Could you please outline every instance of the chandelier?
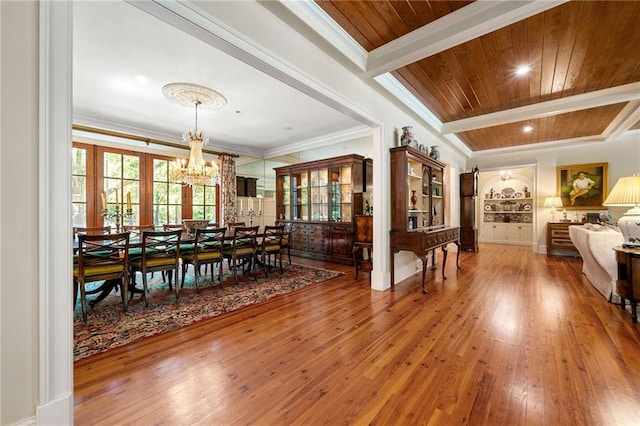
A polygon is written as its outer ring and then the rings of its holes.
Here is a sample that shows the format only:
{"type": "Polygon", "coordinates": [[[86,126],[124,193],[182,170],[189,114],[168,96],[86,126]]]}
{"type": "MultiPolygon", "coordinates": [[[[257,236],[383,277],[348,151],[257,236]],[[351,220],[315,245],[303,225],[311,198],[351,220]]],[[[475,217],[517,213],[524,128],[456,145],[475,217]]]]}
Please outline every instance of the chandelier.
{"type": "Polygon", "coordinates": [[[203,153],[203,146],[207,146],[208,138],[203,131],[198,131],[198,108],[213,109],[220,109],[226,105],[226,100],[223,95],[211,89],[202,86],[186,83],[174,83],[164,86],[162,90],[165,97],[171,101],[183,105],[195,105],[195,131],[186,131],[183,135],[183,141],[189,144],[190,152],[188,163],[185,159],[176,159],[170,170],[170,180],[189,186],[198,185],[213,185],[219,176],[218,166],[212,161],[209,166],[204,162],[203,153]]]}

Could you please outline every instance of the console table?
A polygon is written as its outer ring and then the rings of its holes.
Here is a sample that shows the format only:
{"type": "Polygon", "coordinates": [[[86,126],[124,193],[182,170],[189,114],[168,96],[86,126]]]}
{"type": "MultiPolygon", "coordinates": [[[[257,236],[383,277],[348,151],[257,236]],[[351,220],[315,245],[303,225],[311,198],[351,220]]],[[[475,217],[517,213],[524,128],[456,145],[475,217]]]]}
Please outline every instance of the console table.
{"type": "Polygon", "coordinates": [[[617,264],[618,278],[616,282],[616,286],[617,292],[620,296],[621,300],[621,308],[624,310],[626,306],[626,299],[630,300],[631,308],[631,318],[633,323],[637,323],[637,305],[640,300],[640,249],[630,248],[626,248],[619,246],[614,248],[617,264]]]}
{"type": "Polygon", "coordinates": [[[547,255],[570,256],[580,257],[580,254],[571,240],[569,234],[569,226],[574,225],[581,225],[581,223],[568,221],[564,222],[548,222],[547,227],[547,255]]]}
{"type": "Polygon", "coordinates": [[[394,287],[395,282],[394,271],[394,254],[402,250],[411,251],[422,260],[423,267],[422,274],[422,292],[426,295],[425,284],[426,272],[429,252],[432,254],[432,269],[435,269],[435,249],[439,248],[443,251],[442,274],[443,279],[446,279],[445,272],[445,268],[447,257],[447,245],[454,242],[458,247],[456,258],[456,265],[459,269],[460,237],[460,227],[451,227],[434,230],[396,231],[390,231],[390,253],[391,287],[394,287]]]}

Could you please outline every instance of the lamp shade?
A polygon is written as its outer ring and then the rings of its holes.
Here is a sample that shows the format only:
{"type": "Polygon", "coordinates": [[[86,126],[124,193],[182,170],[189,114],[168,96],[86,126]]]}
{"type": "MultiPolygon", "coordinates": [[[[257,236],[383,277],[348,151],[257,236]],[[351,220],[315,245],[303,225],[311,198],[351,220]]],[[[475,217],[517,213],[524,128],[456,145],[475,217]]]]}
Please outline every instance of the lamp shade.
{"type": "Polygon", "coordinates": [[[624,237],[624,247],[640,248],[640,174],[634,174],[633,176],[620,178],[602,205],[609,206],[631,206],[632,208],[625,213],[618,221],[618,225],[624,237]]]}
{"type": "Polygon", "coordinates": [[[544,203],[544,207],[561,207],[562,205],[562,201],[560,197],[556,196],[550,196],[545,198],[544,203]]]}

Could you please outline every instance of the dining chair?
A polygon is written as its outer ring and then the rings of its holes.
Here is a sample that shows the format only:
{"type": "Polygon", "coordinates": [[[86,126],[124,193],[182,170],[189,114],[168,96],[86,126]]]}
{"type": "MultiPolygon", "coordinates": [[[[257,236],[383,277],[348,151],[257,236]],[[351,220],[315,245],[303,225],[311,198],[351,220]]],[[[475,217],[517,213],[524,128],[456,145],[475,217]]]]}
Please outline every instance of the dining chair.
{"type": "Polygon", "coordinates": [[[87,322],[86,284],[90,282],[110,280],[118,280],[123,302],[123,309],[126,313],[128,303],[127,290],[129,263],[129,232],[98,235],[78,234],[78,263],[73,267],[74,287],[74,304],[77,297],[78,286],[80,291],[83,321],[87,322]]]}
{"type": "MultiPolygon", "coordinates": [[[[211,265],[211,278],[214,283],[214,265],[219,263],[219,282],[222,287],[222,277],[223,247],[227,228],[223,227],[214,229],[204,228],[196,229],[195,240],[192,251],[185,253],[181,253],[182,265],[182,278],[181,287],[184,287],[185,277],[189,263],[194,266],[194,270],[196,293],[199,291],[200,265],[211,265]]],[[[205,268],[205,278],[207,271],[205,268]]]]}
{"type": "Polygon", "coordinates": [[[282,260],[282,241],[284,225],[277,225],[275,226],[265,226],[262,240],[258,249],[258,252],[262,261],[265,274],[265,277],[268,277],[268,271],[270,264],[271,255],[274,255],[274,267],[278,265],[279,261],[281,275],[283,273],[282,260]]]}
{"type": "Polygon", "coordinates": [[[238,226],[234,228],[233,235],[230,246],[225,245],[223,249],[223,257],[229,260],[229,264],[234,276],[234,283],[238,284],[237,268],[242,266],[244,274],[244,268],[245,264],[249,264],[249,272],[255,268],[256,254],[256,242],[259,226],[247,227],[238,226]]]}
{"type": "Polygon", "coordinates": [[[146,306],[149,307],[149,291],[147,281],[147,274],[151,272],[162,271],[167,271],[169,288],[172,289],[172,279],[174,271],[175,273],[175,291],[176,299],[179,299],[178,277],[180,254],[180,245],[182,230],[173,230],[171,231],[143,231],[142,235],[141,256],[131,260],[130,264],[132,279],[131,292],[135,292],[136,283],[135,280],[135,273],[139,271],[142,275],[143,281],[143,292],[146,306]]]}
{"type": "Polygon", "coordinates": [[[123,225],[123,229],[124,231],[128,231],[134,233],[141,233],[144,231],[154,231],[156,230],[155,225],[151,224],[147,225],[123,225]]]}
{"type": "Polygon", "coordinates": [[[225,224],[229,230],[232,230],[237,227],[244,227],[246,226],[245,222],[230,222],[225,224]]]}
{"type": "Polygon", "coordinates": [[[292,226],[292,222],[286,222],[284,225],[282,238],[281,243],[281,251],[286,251],[287,253],[289,265],[291,265],[291,254],[290,250],[291,246],[292,226]]]}
{"type": "MultiPolygon", "coordinates": [[[[152,224],[148,225],[123,225],[123,230],[126,232],[130,232],[133,236],[140,237],[143,231],[155,231],[155,225],[152,224]]],[[[129,256],[130,262],[141,256],[141,248],[130,248],[129,256]]],[[[135,283],[135,273],[131,275],[131,277],[135,283]]],[[[162,271],[163,281],[165,278],[164,271],[162,271]]],[[[153,272],[151,276],[153,279],[153,272]]]]}
{"type": "Polygon", "coordinates": [[[102,227],[73,227],[73,236],[74,240],[79,234],[96,235],[107,234],[111,232],[111,226],[104,226],[102,227]]]}

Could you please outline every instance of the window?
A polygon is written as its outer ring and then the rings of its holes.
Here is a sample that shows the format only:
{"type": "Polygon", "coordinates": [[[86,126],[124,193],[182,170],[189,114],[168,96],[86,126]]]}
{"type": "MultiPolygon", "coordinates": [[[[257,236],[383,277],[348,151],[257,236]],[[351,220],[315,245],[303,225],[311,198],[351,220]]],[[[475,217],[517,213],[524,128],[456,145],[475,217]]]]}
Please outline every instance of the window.
{"type": "Polygon", "coordinates": [[[173,161],[157,158],[153,158],[153,201],[152,205],[153,213],[153,224],[181,223],[182,219],[182,185],[178,183],[173,183],[169,181],[170,173],[175,166],[173,161]]]}
{"type": "Polygon", "coordinates": [[[204,219],[214,222],[218,222],[216,213],[217,187],[208,185],[200,186],[202,185],[192,186],[192,219],[204,219]]]}
{"type": "Polygon", "coordinates": [[[190,188],[169,181],[170,173],[175,166],[173,158],[158,155],[78,143],[74,143],[72,150],[72,216],[73,226],[98,226],[111,225],[115,231],[117,205],[121,224],[144,225],[148,224],[181,223],[183,218],[205,219],[217,222],[219,217],[218,206],[219,186],[197,186],[190,188]],[[102,216],[102,199],[103,195],[106,209],[110,214],[106,217],[102,216]],[[131,214],[126,214],[130,205],[131,214]]]}
{"type": "Polygon", "coordinates": [[[87,148],[73,147],[72,150],[72,226],[77,227],[87,227],[87,148]]]}
{"type": "Polygon", "coordinates": [[[104,221],[105,225],[115,226],[117,221],[116,214],[120,214],[120,223],[125,224],[139,224],[140,155],[136,154],[129,154],[116,151],[106,151],[102,151],[103,157],[103,189],[106,202],[106,207],[110,214],[104,221]],[[130,205],[131,212],[128,211],[130,205]]]}

